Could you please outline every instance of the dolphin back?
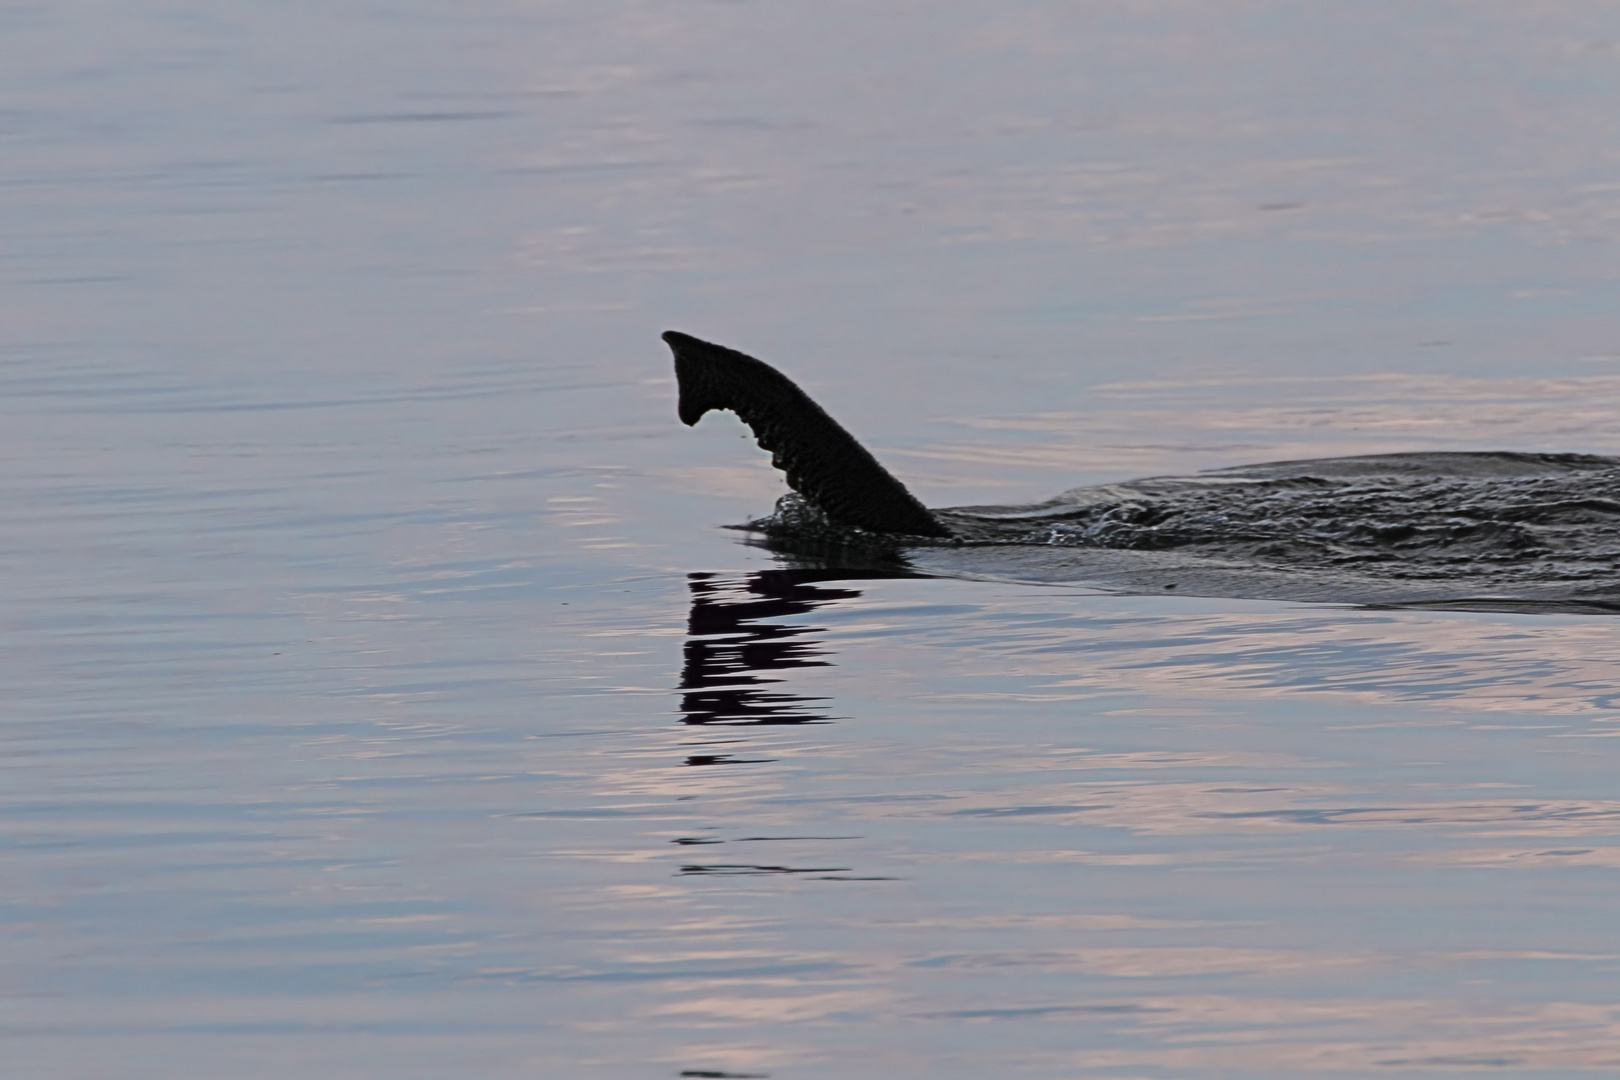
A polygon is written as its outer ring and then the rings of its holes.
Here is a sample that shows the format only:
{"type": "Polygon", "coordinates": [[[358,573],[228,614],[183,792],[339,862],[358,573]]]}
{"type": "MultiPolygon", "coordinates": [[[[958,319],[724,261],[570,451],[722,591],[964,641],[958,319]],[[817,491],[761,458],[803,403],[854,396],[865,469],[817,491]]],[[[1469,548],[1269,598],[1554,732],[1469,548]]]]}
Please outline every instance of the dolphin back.
{"type": "Polygon", "coordinates": [[[759,359],[672,330],[661,335],[673,351],[678,385],[678,416],[689,427],[710,410],[731,410],[751,428],[760,447],[772,453],[772,464],[784,472],[787,483],[834,521],[875,531],[944,538],[952,534],[851,435],[787,377],[759,359]]]}

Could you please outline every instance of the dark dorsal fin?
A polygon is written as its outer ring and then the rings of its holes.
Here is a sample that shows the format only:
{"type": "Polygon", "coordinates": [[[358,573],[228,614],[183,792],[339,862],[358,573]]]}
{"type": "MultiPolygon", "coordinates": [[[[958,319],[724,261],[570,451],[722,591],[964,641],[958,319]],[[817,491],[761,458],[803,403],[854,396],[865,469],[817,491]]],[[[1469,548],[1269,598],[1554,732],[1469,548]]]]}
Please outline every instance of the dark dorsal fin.
{"type": "Polygon", "coordinates": [[[672,330],[661,335],[674,353],[679,392],[678,417],[692,426],[709,410],[732,410],[751,428],[760,446],[773,453],[773,465],[785,473],[788,484],[837,522],[877,531],[940,537],[951,535],[924,506],[842,427],[790,380],[761,360],[672,330]]]}

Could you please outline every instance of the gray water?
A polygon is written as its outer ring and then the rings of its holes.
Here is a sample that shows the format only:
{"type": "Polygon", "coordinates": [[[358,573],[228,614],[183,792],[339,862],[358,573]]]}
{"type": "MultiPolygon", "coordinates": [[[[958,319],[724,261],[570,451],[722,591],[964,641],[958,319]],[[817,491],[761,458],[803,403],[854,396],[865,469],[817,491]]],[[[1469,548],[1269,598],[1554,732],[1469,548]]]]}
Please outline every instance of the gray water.
{"type": "Polygon", "coordinates": [[[931,506],[1029,502],[1078,485],[1302,457],[1485,449],[1620,454],[1620,12],[1592,3],[837,3],[259,5],[13,4],[0,9],[4,515],[5,1075],[28,1078],[665,1076],[1130,1078],[1597,1076],[1620,1065],[1620,945],[1612,904],[1620,858],[1620,626],[1609,616],[1396,610],[1104,591],[962,577],[873,577],[780,559],[720,527],[766,513],[783,487],[737,423],[677,424],[663,329],[678,328],[764,356],[800,380],[931,506]]]}

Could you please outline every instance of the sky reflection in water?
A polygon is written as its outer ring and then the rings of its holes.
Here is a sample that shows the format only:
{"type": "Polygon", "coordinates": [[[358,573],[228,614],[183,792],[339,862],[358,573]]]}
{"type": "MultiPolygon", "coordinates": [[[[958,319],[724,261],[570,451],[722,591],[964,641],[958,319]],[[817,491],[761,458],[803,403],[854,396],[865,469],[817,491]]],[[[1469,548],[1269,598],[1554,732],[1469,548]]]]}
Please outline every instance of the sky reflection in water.
{"type": "Polygon", "coordinates": [[[661,330],[687,329],[780,363],[934,506],[1042,498],[1078,484],[1297,456],[1491,448],[1617,453],[1618,15],[1603,3],[940,5],[911,9],[834,2],[617,7],[564,1],[470,6],[102,5],[0,9],[0,204],[12,225],[0,272],[4,633],[7,1075],[120,1078],[668,1076],[1021,1077],[1573,1076],[1611,1073],[1620,1061],[1616,627],[1612,618],[1357,610],[862,574],[782,563],[717,528],[765,512],[782,485],[735,425],[679,426],[661,330]]]}
{"type": "Polygon", "coordinates": [[[1593,1068],[1609,1058],[1615,1010],[1577,991],[1586,979],[1599,994],[1616,957],[1589,945],[1606,934],[1603,893],[1580,874],[1617,864],[1620,811],[1606,767],[1563,739],[1602,736],[1613,715],[1587,698],[1577,673],[1601,621],[1343,611],[1329,619],[1280,604],[1203,614],[1217,602],[1174,601],[1161,616],[1112,598],[981,583],[875,580],[830,586],[828,573],[768,571],[740,579],[695,575],[683,691],[693,683],[692,645],[706,689],[719,680],[747,695],[770,679],[772,707],[798,721],[821,719],[827,694],[860,732],[850,743],[766,730],[747,706],[732,712],[753,734],[726,744],[734,756],[761,759],[748,782],[661,785],[640,771],[609,799],[700,801],[707,826],[673,837],[677,875],[894,882],[904,899],[774,893],[770,926],[741,936],[785,944],[832,935],[844,948],[810,955],[795,947],[791,990],[762,968],[656,1012],[719,1028],[834,1024],[855,1047],[836,1054],[813,1042],[800,1052],[823,1064],[902,1046],[950,1047],[967,1068],[997,1068],[991,1048],[1018,1040],[1020,1067],[1261,1069],[1593,1068]],[[1478,667],[1517,655],[1516,711],[1478,667]],[[1419,689],[1392,680],[1375,699],[1364,689],[1388,669],[1426,671],[1419,689]],[[1514,1003],[1475,990],[1450,998],[1443,987],[1502,985],[1516,986],[1514,1003]],[[1253,671],[1314,669],[1317,681],[1263,679],[1253,671]],[[1143,669],[1195,668],[1143,691],[1143,669]],[[1070,666],[1091,674],[1082,692],[1052,677],[1070,666]],[[1214,979],[1222,991],[1189,993],[1180,983],[1214,979]],[[1022,634],[1030,667],[1004,656],[1022,634]],[[928,670],[928,655],[950,655],[950,671],[928,670]],[[817,909],[809,931],[788,910],[817,909]],[[1556,913],[1535,913],[1548,895],[1561,896],[1556,913]],[[960,1007],[920,1009],[943,995],[960,1007]],[[964,1033],[932,1027],[970,1021],[964,1033]]]}

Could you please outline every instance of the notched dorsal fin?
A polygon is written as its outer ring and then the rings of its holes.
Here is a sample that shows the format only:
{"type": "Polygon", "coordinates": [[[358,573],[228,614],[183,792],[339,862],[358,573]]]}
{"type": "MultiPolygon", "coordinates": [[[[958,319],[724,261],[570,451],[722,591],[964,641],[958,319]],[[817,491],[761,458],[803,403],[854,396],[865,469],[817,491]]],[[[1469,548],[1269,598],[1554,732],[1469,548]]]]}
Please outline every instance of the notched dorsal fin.
{"type": "Polygon", "coordinates": [[[760,446],[773,454],[773,464],[786,474],[787,483],[836,521],[877,531],[939,537],[951,535],[918,500],[863,447],[792,381],[765,363],[744,354],[672,330],[661,335],[674,354],[679,391],[678,414],[683,423],[693,426],[707,410],[732,410],[751,428],[760,446]]]}

